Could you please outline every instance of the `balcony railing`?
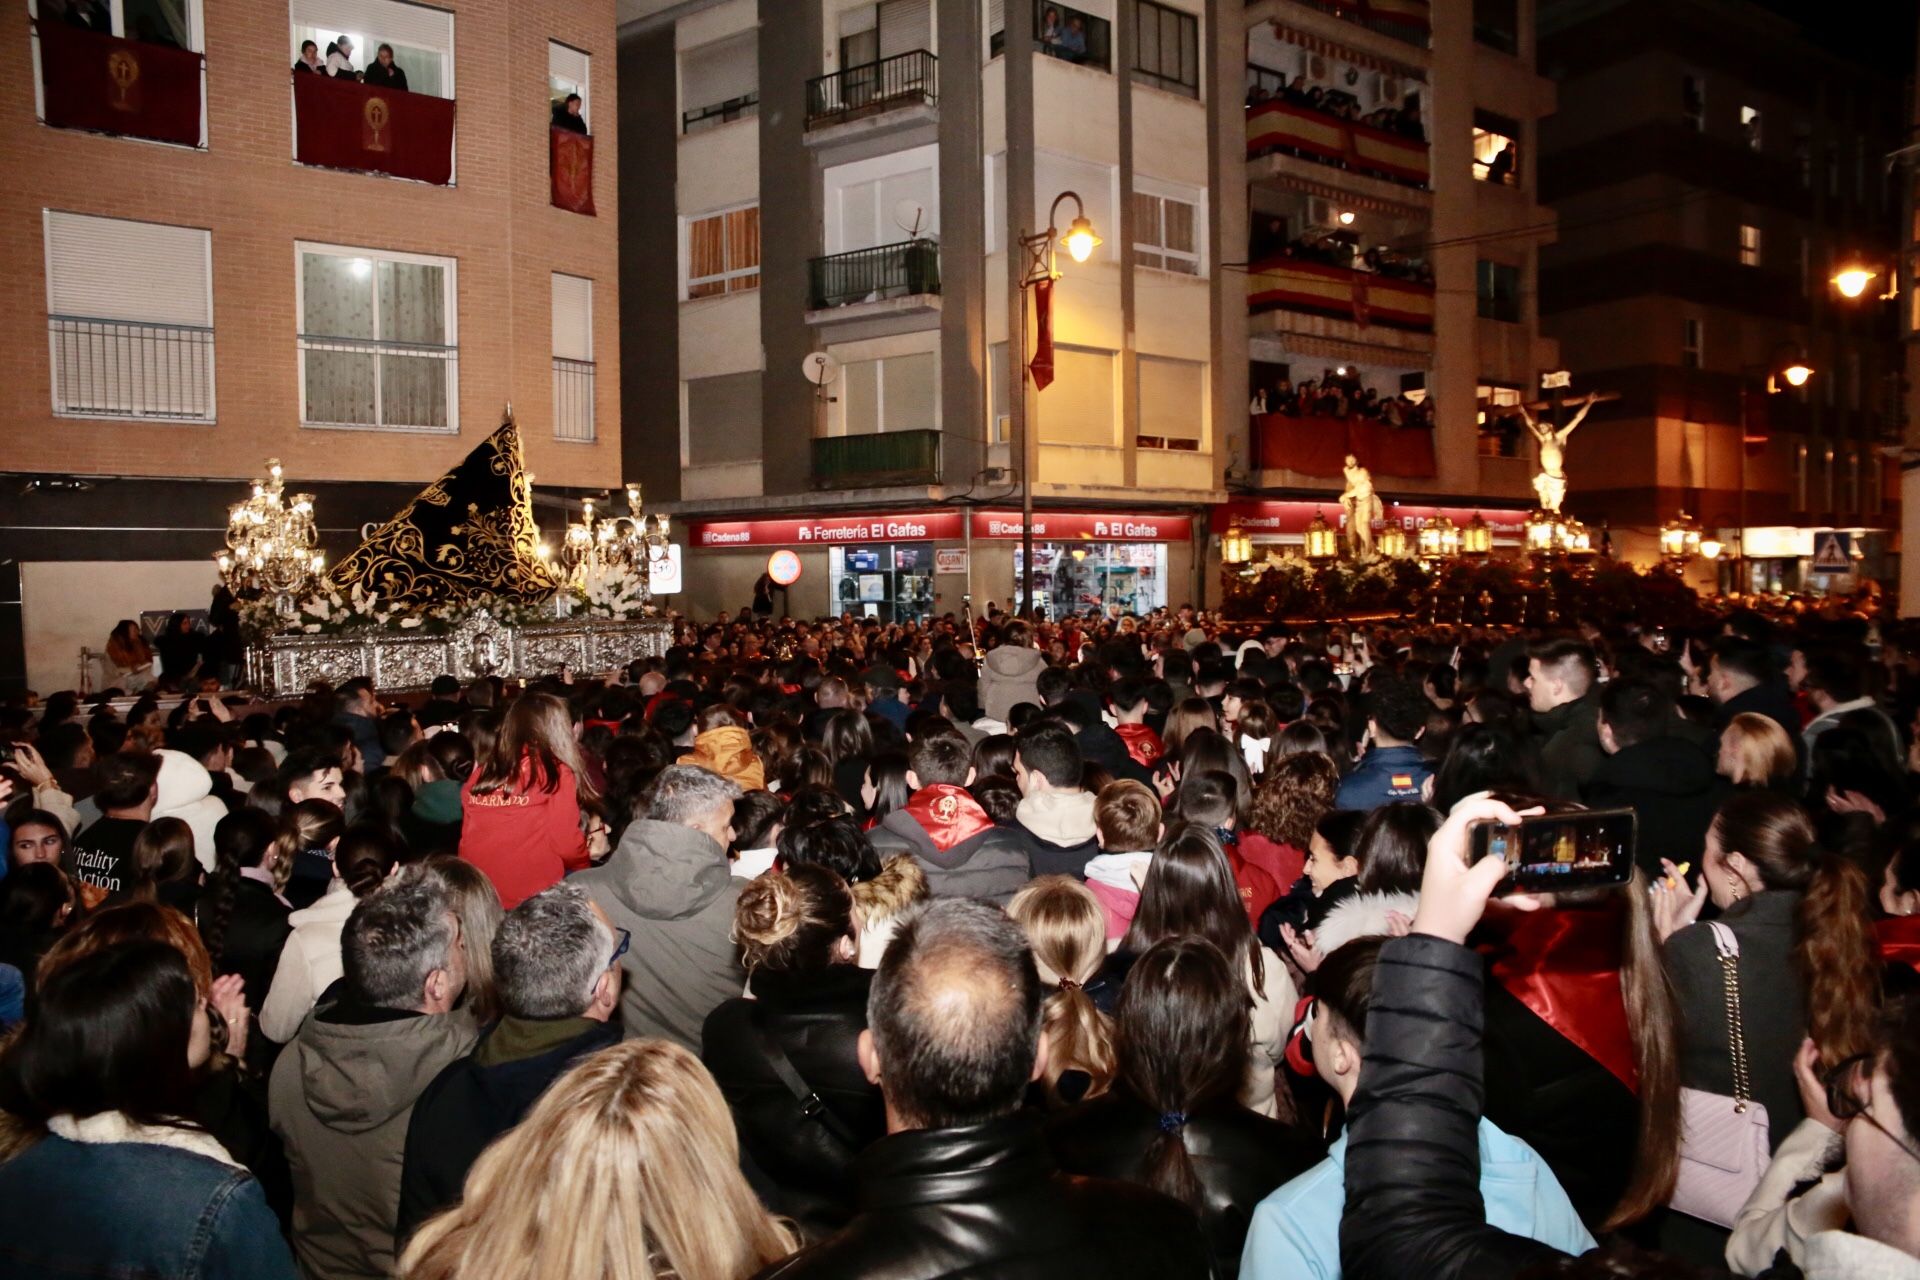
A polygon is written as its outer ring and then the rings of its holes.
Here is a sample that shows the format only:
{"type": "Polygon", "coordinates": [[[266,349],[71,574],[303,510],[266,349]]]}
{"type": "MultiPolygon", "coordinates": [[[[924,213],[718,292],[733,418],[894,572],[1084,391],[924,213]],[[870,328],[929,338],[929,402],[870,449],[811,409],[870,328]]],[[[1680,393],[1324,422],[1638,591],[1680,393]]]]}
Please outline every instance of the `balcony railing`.
{"type": "Polygon", "coordinates": [[[53,405],[56,414],[85,417],[214,421],[214,341],[212,328],[53,315],[48,318],[53,358],[53,405]]]}
{"type": "Polygon", "coordinates": [[[1307,6],[1425,49],[1429,45],[1431,30],[1429,0],[1302,0],[1307,6]]]}
{"type": "Polygon", "coordinates": [[[812,259],[809,263],[809,309],[818,310],[887,299],[940,293],[939,244],[926,238],[812,259]]]}
{"type": "Polygon", "coordinates": [[[941,432],[922,429],[847,436],[817,437],[812,441],[812,482],[815,489],[931,484],[940,482],[941,432]]]}
{"type": "Polygon", "coordinates": [[[595,438],[594,404],[595,362],[555,357],[552,361],[553,380],[554,431],[556,439],[580,442],[592,442],[595,438]]]}
{"type": "Polygon", "coordinates": [[[302,423],[309,426],[344,427],[400,431],[457,432],[458,348],[453,346],[301,334],[297,340],[302,363],[302,423]]]}
{"type": "Polygon", "coordinates": [[[807,126],[813,128],[836,124],[911,105],[936,105],[938,58],[924,50],[915,50],[815,78],[807,83],[807,126]]]}
{"type": "Polygon", "coordinates": [[[759,95],[755,92],[736,97],[722,102],[683,112],[683,134],[691,134],[729,122],[758,115],[759,95]]]}
{"type": "Polygon", "coordinates": [[[1250,314],[1281,311],[1316,315],[1364,326],[1373,325],[1415,332],[1433,332],[1435,287],[1426,282],[1336,266],[1299,257],[1279,256],[1256,261],[1248,267],[1248,297],[1250,314]]]}

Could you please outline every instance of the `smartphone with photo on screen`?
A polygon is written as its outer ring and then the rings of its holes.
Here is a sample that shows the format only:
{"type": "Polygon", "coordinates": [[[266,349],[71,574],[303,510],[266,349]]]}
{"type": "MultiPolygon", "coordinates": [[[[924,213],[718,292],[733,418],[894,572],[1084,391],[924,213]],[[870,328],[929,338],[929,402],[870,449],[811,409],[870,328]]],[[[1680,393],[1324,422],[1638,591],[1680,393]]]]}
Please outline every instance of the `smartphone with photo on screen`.
{"type": "Polygon", "coordinates": [[[1567,891],[1625,884],[1632,876],[1637,835],[1637,819],[1633,809],[1567,811],[1526,817],[1516,824],[1489,822],[1476,824],[1471,830],[1471,860],[1476,863],[1486,857],[1499,857],[1507,863],[1510,872],[1497,891],[1501,894],[1567,891]]]}

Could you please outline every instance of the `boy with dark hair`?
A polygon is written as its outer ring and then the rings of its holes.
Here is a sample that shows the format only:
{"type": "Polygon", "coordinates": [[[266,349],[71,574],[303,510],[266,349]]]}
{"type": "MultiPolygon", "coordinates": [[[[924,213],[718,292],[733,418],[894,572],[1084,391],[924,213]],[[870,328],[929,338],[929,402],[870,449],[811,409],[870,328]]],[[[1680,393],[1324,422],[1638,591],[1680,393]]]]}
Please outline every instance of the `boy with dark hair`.
{"type": "Polygon", "coordinates": [[[1020,831],[1028,837],[1033,875],[1063,874],[1084,880],[1086,863],[1099,852],[1094,823],[1094,796],[1081,788],[1085,759],[1075,736],[1056,721],[1041,721],[1025,728],[1017,736],[1014,767],[1015,779],[1024,795],[1018,810],[1020,831]]]}
{"type": "Polygon", "coordinates": [[[1122,739],[1130,759],[1139,766],[1150,769],[1164,753],[1164,744],[1158,733],[1146,723],[1150,711],[1149,686],[1151,682],[1137,678],[1122,678],[1108,690],[1108,704],[1116,720],[1115,733],[1122,739]]]}
{"type": "Polygon", "coordinates": [[[909,748],[907,782],[913,793],[905,806],[887,815],[867,836],[881,860],[902,853],[910,854],[922,869],[934,897],[981,897],[1005,905],[1032,876],[1026,842],[1017,830],[999,827],[966,788],[974,779],[970,748],[963,738],[953,734],[933,734],[916,739],[909,748]]]}
{"type": "Polygon", "coordinates": [[[1675,712],[1672,700],[1654,684],[1639,680],[1616,680],[1606,685],[1599,698],[1598,733],[1606,758],[1587,786],[1587,802],[1595,808],[1632,808],[1637,816],[1636,860],[1651,882],[1662,874],[1662,859],[1680,863],[1699,858],[1712,820],[1731,785],[1715,771],[1715,762],[1700,747],[1671,733],[1675,712]]]}
{"type": "Polygon", "coordinates": [[[1391,803],[1419,799],[1432,767],[1415,744],[1424,729],[1431,704],[1417,681],[1400,674],[1381,674],[1374,677],[1364,698],[1367,749],[1355,769],[1343,781],[1337,794],[1337,809],[1369,810],[1391,803]]]}
{"type": "Polygon", "coordinates": [[[117,895],[131,890],[138,875],[132,846],[149,821],[158,797],[159,758],[151,753],[122,753],[104,758],[96,764],[97,788],[94,797],[104,816],[87,827],[70,845],[70,870],[77,880],[117,895]]]}

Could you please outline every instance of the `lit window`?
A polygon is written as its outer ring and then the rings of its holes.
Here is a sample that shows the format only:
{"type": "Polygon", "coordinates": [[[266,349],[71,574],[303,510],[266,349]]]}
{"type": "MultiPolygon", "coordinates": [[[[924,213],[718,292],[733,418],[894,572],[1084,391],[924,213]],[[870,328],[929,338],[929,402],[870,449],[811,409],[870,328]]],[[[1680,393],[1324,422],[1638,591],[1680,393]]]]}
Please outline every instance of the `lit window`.
{"type": "Polygon", "coordinates": [[[385,251],[301,244],[297,279],[302,422],[308,425],[442,432],[457,432],[457,355],[454,260],[385,251]]]}
{"type": "Polygon", "coordinates": [[[1739,256],[1741,264],[1745,266],[1761,266],[1761,232],[1757,226],[1742,224],[1739,229],[1739,256]]]}
{"type": "Polygon", "coordinates": [[[300,61],[303,41],[315,41],[321,62],[326,63],[330,47],[345,37],[351,44],[350,63],[354,70],[363,73],[376,61],[381,44],[392,47],[392,64],[405,79],[392,87],[443,98],[454,97],[454,15],[445,9],[393,0],[292,0],[290,61],[300,61]]]}
{"type": "Polygon", "coordinates": [[[1751,150],[1758,151],[1762,150],[1762,118],[1759,110],[1751,106],[1742,106],[1740,110],[1740,119],[1744,137],[1747,145],[1751,150]]]}
{"type": "Polygon", "coordinates": [[[559,439],[591,443],[595,438],[594,403],[595,374],[592,316],[593,283],[590,279],[552,272],[552,323],[554,436],[559,439]]]}
{"type": "Polygon", "coordinates": [[[752,206],[687,220],[687,299],[698,299],[759,288],[760,244],[759,206],[752,206]]]}
{"type": "Polygon", "coordinates": [[[590,73],[591,55],[559,42],[550,40],[548,85],[550,109],[556,116],[565,110],[564,104],[571,95],[578,95],[581,100],[580,119],[584,122],[590,119],[591,97],[590,73]]]}
{"type": "Polygon", "coordinates": [[[1520,292],[1520,269],[1516,266],[1481,259],[1477,265],[1477,313],[1481,318],[1516,323],[1522,319],[1520,292]]]}
{"type": "Polygon", "coordinates": [[[1487,112],[1475,111],[1472,133],[1473,175],[1476,180],[1514,186],[1519,184],[1519,124],[1512,119],[1487,112]]]}

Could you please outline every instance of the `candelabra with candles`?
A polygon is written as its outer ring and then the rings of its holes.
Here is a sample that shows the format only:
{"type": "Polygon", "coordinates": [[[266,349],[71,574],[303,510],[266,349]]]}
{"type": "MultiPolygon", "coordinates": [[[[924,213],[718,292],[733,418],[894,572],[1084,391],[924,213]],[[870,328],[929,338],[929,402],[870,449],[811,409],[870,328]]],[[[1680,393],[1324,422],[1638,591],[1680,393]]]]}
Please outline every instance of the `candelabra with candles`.
{"type": "MultiPolygon", "coordinates": [[[[568,580],[581,589],[591,592],[597,587],[617,579],[637,578],[641,599],[651,599],[650,579],[652,563],[668,556],[671,537],[668,515],[644,516],[641,485],[630,483],[625,486],[627,511],[624,515],[598,516],[594,499],[583,500],[580,518],[567,524],[561,540],[557,559],[568,580]]],[[[539,551],[544,559],[552,554],[544,544],[539,551]]]]}
{"type": "Polygon", "coordinates": [[[254,479],[250,498],[231,506],[226,539],[227,550],[214,556],[223,582],[236,598],[247,599],[270,594],[278,614],[292,614],[296,598],[311,587],[325,567],[324,553],[315,550],[317,535],[313,494],[284,494],[283,469],[277,459],[269,459],[267,479],[254,479]]]}

